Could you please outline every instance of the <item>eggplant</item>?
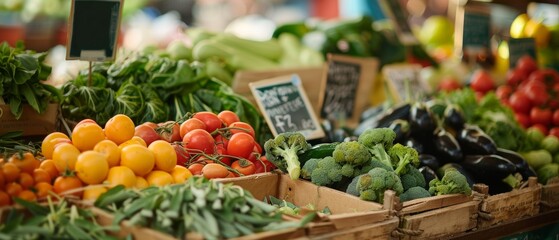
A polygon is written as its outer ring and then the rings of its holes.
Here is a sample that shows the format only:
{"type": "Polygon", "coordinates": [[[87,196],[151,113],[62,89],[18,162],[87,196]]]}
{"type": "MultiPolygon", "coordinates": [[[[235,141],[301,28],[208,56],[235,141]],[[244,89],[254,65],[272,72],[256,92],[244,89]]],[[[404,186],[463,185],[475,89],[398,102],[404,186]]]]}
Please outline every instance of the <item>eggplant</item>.
{"type": "Polygon", "coordinates": [[[472,174],[472,173],[467,170],[459,164],[455,163],[448,163],[438,168],[436,172],[438,177],[441,178],[443,177],[446,170],[450,169],[454,169],[458,171],[463,175],[464,175],[470,187],[472,187],[477,181],[472,174]]]}
{"type": "Polygon", "coordinates": [[[438,159],[434,156],[429,154],[419,154],[420,166],[426,166],[432,169],[438,169],[440,166],[438,159]]]}
{"type": "Polygon", "coordinates": [[[428,189],[429,183],[430,181],[434,179],[438,179],[438,178],[434,170],[431,168],[427,166],[423,166],[418,169],[420,173],[421,172],[423,175],[428,189]]]}
{"type": "Polygon", "coordinates": [[[367,121],[365,120],[375,118],[379,118],[383,115],[386,108],[384,104],[380,104],[380,105],[368,108],[362,112],[360,118],[360,122],[367,121]]]}
{"type": "Polygon", "coordinates": [[[408,138],[404,145],[415,149],[419,154],[425,153],[425,148],[423,144],[414,138],[408,138]]]}
{"type": "Polygon", "coordinates": [[[404,144],[407,139],[409,138],[410,134],[410,125],[407,120],[397,119],[391,123],[388,128],[392,129],[396,134],[396,139],[395,137],[394,143],[397,143],[404,144]]]}
{"type": "Polygon", "coordinates": [[[423,104],[418,102],[414,104],[411,108],[409,117],[409,121],[411,129],[412,135],[419,136],[427,134],[431,134],[436,128],[436,121],[434,116],[430,110],[423,104]]]}
{"type": "Polygon", "coordinates": [[[407,103],[406,103],[390,110],[382,117],[378,120],[377,126],[373,126],[379,128],[388,127],[394,120],[399,119],[409,119],[411,107],[411,104],[407,103]]]}
{"type": "Polygon", "coordinates": [[[509,192],[513,190],[513,187],[499,179],[492,179],[494,180],[483,181],[482,183],[488,186],[488,191],[489,195],[494,195],[509,192]]]}
{"type": "Polygon", "coordinates": [[[497,150],[496,154],[502,157],[503,157],[511,162],[515,165],[517,172],[521,174],[523,180],[526,181],[529,177],[533,177],[537,175],[534,169],[530,166],[528,164],[524,157],[516,152],[509,150],[501,148],[497,148],[497,150]]]}
{"type": "Polygon", "coordinates": [[[473,125],[468,125],[463,128],[457,135],[457,139],[465,154],[474,155],[489,155],[497,153],[497,146],[493,139],[477,126],[473,125]]]}
{"type": "Polygon", "coordinates": [[[451,128],[455,131],[457,132],[461,130],[464,126],[465,122],[465,118],[463,112],[457,105],[451,104],[445,108],[443,118],[443,123],[446,127],[450,127],[451,128]]]}
{"type": "Polygon", "coordinates": [[[447,106],[445,102],[441,100],[437,99],[432,99],[426,102],[427,109],[428,108],[434,115],[435,116],[442,119],[444,115],[445,110],[447,106]]]}
{"type": "Polygon", "coordinates": [[[464,159],[460,164],[467,170],[473,173],[476,179],[478,179],[483,182],[486,182],[492,180],[501,180],[511,174],[514,174],[517,170],[514,164],[510,161],[498,155],[467,155],[464,159]]]}
{"type": "Polygon", "coordinates": [[[434,149],[434,154],[441,163],[445,163],[452,162],[457,163],[463,161],[463,153],[461,148],[458,142],[453,135],[452,135],[447,131],[439,127],[435,132],[433,141],[434,149]]]}

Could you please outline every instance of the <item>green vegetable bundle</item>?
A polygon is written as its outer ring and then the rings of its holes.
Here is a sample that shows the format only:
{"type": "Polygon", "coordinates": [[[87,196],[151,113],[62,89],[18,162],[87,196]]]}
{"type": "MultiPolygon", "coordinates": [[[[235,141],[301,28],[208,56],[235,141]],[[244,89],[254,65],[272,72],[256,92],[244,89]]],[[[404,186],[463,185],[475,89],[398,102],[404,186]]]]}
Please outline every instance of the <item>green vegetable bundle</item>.
{"type": "Polygon", "coordinates": [[[172,235],[181,239],[189,234],[200,234],[205,239],[218,239],[238,237],[264,231],[270,231],[303,226],[315,216],[311,213],[301,221],[284,222],[277,208],[255,199],[250,193],[237,186],[219,183],[202,178],[192,177],[183,184],[147,188],[140,191],[125,189],[121,186],[116,187],[101,195],[94,205],[111,212],[115,215],[114,224],[126,219],[131,225],[147,227],[172,235]]]}
{"type": "Polygon", "coordinates": [[[56,101],[59,96],[59,92],[55,87],[41,82],[47,79],[51,72],[51,68],[43,63],[47,53],[35,53],[31,51],[26,51],[21,45],[15,48],[11,47],[5,42],[0,45],[0,103],[5,103],[9,105],[11,113],[18,119],[20,118],[23,110],[23,104],[28,103],[37,113],[43,113],[51,101],[56,101]]]}

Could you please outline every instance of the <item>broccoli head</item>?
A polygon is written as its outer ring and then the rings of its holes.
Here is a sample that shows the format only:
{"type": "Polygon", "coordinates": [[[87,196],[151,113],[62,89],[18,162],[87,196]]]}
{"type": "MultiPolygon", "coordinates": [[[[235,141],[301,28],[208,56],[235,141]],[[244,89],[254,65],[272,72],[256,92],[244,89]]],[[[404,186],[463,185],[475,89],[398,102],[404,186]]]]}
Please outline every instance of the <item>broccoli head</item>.
{"type": "Polygon", "coordinates": [[[359,180],[360,177],[366,174],[362,174],[353,178],[349,185],[348,185],[346,189],[346,193],[347,193],[354,196],[359,197],[359,191],[357,188],[357,184],[359,180]]]}
{"type": "Polygon", "coordinates": [[[311,175],[312,173],[316,168],[320,159],[318,158],[312,158],[307,161],[306,161],[301,170],[301,174],[300,174],[302,178],[309,180],[311,179],[311,175]]]}
{"type": "Polygon", "coordinates": [[[329,156],[322,159],[318,159],[316,168],[312,171],[311,176],[311,182],[317,185],[322,186],[330,186],[335,183],[341,181],[344,175],[343,172],[343,166],[337,163],[334,158],[329,156]]]}
{"type": "Polygon", "coordinates": [[[425,188],[417,186],[415,187],[410,188],[403,193],[399,196],[401,202],[403,202],[421,198],[429,197],[431,196],[429,192],[425,188]]]}
{"type": "Polygon", "coordinates": [[[395,173],[399,175],[405,174],[407,170],[407,166],[410,165],[414,167],[418,167],[420,162],[418,152],[413,148],[396,143],[391,149],[387,150],[390,157],[391,157],[395,173]]]}
{"type": "Polygon", "coordinates": [[[394,172],[386,170],[382,168],[374,168],[367,173],[359,177],[357,184],[357,189],[359,193],[360,198],[364,200],[374,201],[382,204],[384,199],[384,192],[389,189],[390,189],[396,192],[396,195],[400,195],[403,191],[402,183],[399,178],[394,172]]]}
{"type": "Polygon", "coordinates": [[[337,145],[333,151],[332,155],[337,162],[343,165],[348,164],[358,166],[363,165],[371,161],[371,156],[367,147],[360,143],[356,141],[351,141],[349,142],[343,142],[337,145]]]}
{"type": "Polygon", "coordinates": [[[377,160],[373,159],[366,164],[355,169],[354,174],[354,176],[359,176],[359,175],[368,173],[371,169],[376,168],[382,168],[388,171],[393,171],[392,167],[385,164],[377,160]]]}
{"type": "Polygon", "coordinates": [[[375,128],[371,129],[368,129],[361,134],[358,138],[358,142],[367,147],[372,157],[372,161],[379,161],[392,169],[393,169],[391,159],[387,152],[387,150],[391,149],[393,145],[393,142],[396,136],[395,132],[389,128],[375,128]]]}
{"type": "Polygon", "coordinates": [[[425,188],[426,186],[426,182],[424,177],[422,173],[416,168],[410,165],[409,165],[405,168],[407,168],[406,174],[401,175],[400,177],[404,191],[406,191],[414,187],[418,187],[425,188]]]}
{"type": "Polygon", "coordinates": [[[440,179],[434,179],[429,182],[429,192],[433,195],[458,194],[462,193],[460,194],[470,195],[472,191],[466,179],[466,177],[456,170],[451,168],[445,171],[444,176],[440,179]]]}
{"type": "Polygon", "coordinates": [[[279,134],[275,138],[267,140],[264,145],[266,158],[278,168],[284,172],[288,173],[291,179],[295,180],[299,178],[301,168],[298,156],[311,148],[311,146],[300,132],[288,132],[279,134]]]}

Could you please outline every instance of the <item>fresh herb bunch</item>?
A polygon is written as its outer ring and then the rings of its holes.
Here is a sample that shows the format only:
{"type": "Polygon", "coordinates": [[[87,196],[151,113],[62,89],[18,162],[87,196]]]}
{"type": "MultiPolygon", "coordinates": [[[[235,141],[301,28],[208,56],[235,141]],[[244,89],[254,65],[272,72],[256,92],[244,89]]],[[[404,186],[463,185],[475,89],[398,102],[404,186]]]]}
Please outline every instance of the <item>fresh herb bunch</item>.
{"type": "Polygon", "coordinates": [[[240,187],[211,181],[204,178],[191,177],[184,184],[170,185],[163,187],[150,187],[140,191],[129,189],[119,186],[111,189],[99,197],[94,204],[98,207],[113,213],[115,217],[113,224],[117,224],[124,220],[128,220],[131,225],[146,227],[166,233],[182,239],[188,234],[200,234],[205,239],[217,239],[238,237],[264,231],[270,231],[303,226],[316,216],[311,213],[300,221],[292,221],[286,222],[282,220],[282,216],[277,207],[269,205],[254,198],[251,194],[240,187]]]}
{"type": "Polygon", "coordinates": [[[24,45],[20,44],[14,48],[10,47],[6,42],[0,44],[0,103],[4,103],[9,105],[11,113],[18,119],[21,117],[24,103],[29,104],[37,113],[43,113],[46,109],[49,103],[60,99],[60,93],[58,89],[42,82],[47,79],[51,72],[51,67],[44,64],[47,53],[37,53],[24,49],[24,45]]]}

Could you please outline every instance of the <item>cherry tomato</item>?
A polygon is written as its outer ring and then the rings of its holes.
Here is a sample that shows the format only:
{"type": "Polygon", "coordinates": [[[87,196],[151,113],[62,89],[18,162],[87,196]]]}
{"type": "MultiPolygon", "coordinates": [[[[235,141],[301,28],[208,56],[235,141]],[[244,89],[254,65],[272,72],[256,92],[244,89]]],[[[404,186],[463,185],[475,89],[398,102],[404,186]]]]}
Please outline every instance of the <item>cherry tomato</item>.
{"type": "Polygon", "coordinates": [[[196,118],[200,120],[205,123],[207,132],[212,133],[217,129],[221,127],[223,123],[222,122],[215,113],[211,112],[198,112],[193,115],[193,118],[196,118]]]}
{"type": "Polygon", "coordinates": [[[236,113],[229,110],[223,110],[225,111],[221,111],[217,116],[223,123],[225,126],[229,126],[231,123],[241,121],[236,113]]]}
{"type": "Polygon", "coordinates": [[[506,83],[510,86],[518,86],[521,82],[525,81],[528,77],[528,75],[523,70],[516,68],[512,69],[507,73],[506,79],[506,83]]]}
{"type": "MultiPolygon", "coordinates": [[[[65,195],[64,193],[78,188],[82,188],[83,186],[82,182],[76,177],[74,176],[60,176],[55,179],[53,186],[53,189],[55,193],[65,195]]],[[[82,191],[76,191],[70,194],[74,195],[78,197],[81,197],[82,193],[82,191]]]]}
{"type": "Polygon", "coordinates": [[[241,132],[234,134],[233,135],[230,139],[227,148],[227,152],[230,156],[231,155],[244,158],[248,158],[249,156],[252,152],[255,146],[255,142],[253,137],[247,133],[241,132]]]}
{"type": "Polygon", "coordinates": [[[180,126],[177,122],[173,121],[168,121],[163,123],[159,123],[157,128],[156,129],[156,130],[159,134],[161,139],[170,142],[180,141],[181,140],[180,133],[180,126]]]}
{"type": "Polygon", "coordinates": [[[552,114],[551,110],[547,109],[537,108],[532,108],[530,112],[530,119],[533,125],[534,124],[541,124],[544,126],[548,126],[552,119],[552,114]]]}
{"type": "Polygon", "coordinates": [[[211,155],[215,150],[215,141],[213,137],[206,130],[200,129],[194,129],[186,134],[183,139],[183,142],[188,150],[199,150],[211,155]]]}
{"type": "Polygon", "coordinates": [[[448,92],[461,88],[461,85],[455,78],[451,77],[444,77],[439,84],[439,89],[443,91],[448,92]]]}
{"type": "Polygon", "coordinates": [[[539,124],[534,124],[529,128],[534,128],[541,132],[544,136],[548,135],[548,130],[546,126],[542,124],[537,123],[539,124]]]}
{"type": "Polygon", "coordinates": [[[559,138],[559,127],[554,127],[549,130],[549,135],[551,135],[555,136],[559,138]]]}
{"type": "Polygon", "coordinates": [[[188,170],[194,175],[200,175],[202,174],[202,170],[204,166],[203,164],[199,163],[194,163],[189,166],[188,165],[188,170]]]}
{"type": "Polygon", "coordinates": [[[543,69],[532,72],[529,76],[529,80],[532,80],[544,83],[548,85],[550,85],[556,82],[559,77],[558,73],[554,70],[548,69],[543,69]]]}
{"type": "Polygon", "coordinates": [[[262,148],[258,142],[255,142],[255,145],[253,151],[258,153],[261,154],[263,153],[263,149],[262,148]]]}
{"type": "Polygon", "coordinates": [[[226,156],[223,156],[228,154],[226,148],[221,145],[217,145],[216,148],[216,154],[218,158],[219,156],[220,161],[225,164],[230,166],[231,164],[231,158],[226,156]]]}
{"type": "Polygon", "coordinates": [[[552,117],[552,122],[554,126],[559,126],[559,109],[558,109],[554,111],[552,117]]]}
{"type": "Polygon", "coordinates": [[[249,133],[254,139],[255,137],[255,132],[253,128],[250,124],[243,122],[234,122],[229,125],[229,131],[233,134],[241,132],[249,133]]]}
{"type": "Polygon", "coordinates": [[[142,138],[148,146],[153,142],[157,140],[161,140],[159,135],[155,130],[155,129],[145,124],[143,124],[135,127],[135,131],[134,136],[137,136],[142,138]]]}
{"type": "Polygon", "coordinates": [[[508,100],[513,91],[513,88],[509,85],[502,85],[497,88],[495,93],[498,98],[502,100],[508,100]]]}
{"type": "Polygon", "coordinates": [[[474,91],[478,92],[485,93],[493,89],[494,89],[495,85],[491,76],[487,71],[479,69],[472,76],[471,83],[470,81],[470,86],[474,91]]]}
{"type": "Polygon", "coordinates": [[[224,178],[228,176],[229,172],[226,167],[222,166],[221,164],[215,163],[209,163],[204,166],[201,171],[203,176],[208,179],[219,178],[224,178]]]}
{"type": "Polygon", "coordinates": [[[523,92],[517,91],[512,94],[509,99],[509,103],[511,107],[515,112],[520,113],[529,113],[531,108],[532,107],[529,99],[523,92]]]}
{"type": "Polygon", "coordinates": [[[197,118],[190,118],[182,123],[180,126],[180,135],[182,139],[186,133],[195,129],[206,129],[206,124],[199,119],[197,118]]]}
{"type": "Polygon", "coordinates": [[[530,100],[534,105],[539,106],[544,104],[548,101],[549,97],[549,94],[547,93],[545,85],[539,84],[534,84],[529,84],[524,87],[523,90],[525,94],[530,100]]]}
{"type": "Polygon", "coordinates": [[[241,160],[234,161],[231,165],[232,168],[236,170],[240,173],[246,176],[246,175],[250,175],[255,173],[256,172],[256,168],[254,164],[250,161],[243,159],[239,159],[241,160]]]}
{"type": "Polygon", "coordinates": [[[270,162],[269,162],[265,156],[261,156],[260,158],[253,162],[255,166],[255,173],[260,173],[269,172],[275,168],[275,166],[270,162]]]}
{"type": "Polygon", "coordinates": [[[526,76],[528,76],[533,72],[537,70],[538,68],[536,61],[530,56],[529,55],[525,55],[518,59],[515,67],[521,71],[523,71],[526,76]]]}
{"type": "Polygon", "coordinates": [[[518,121],[522,127],[527,128],[531,126],[530,118],[527,114],[523,113],[515,113],[515,117],[516,121],[518,121]]]}
{"type": "Polygon", "coordinates": [[[220,134],[219,134],[214,137],[214,138],[216,146],[221,146],[225,148],[227,148],[227,147],[229,140],[229,139],[220,134]]]}
{"type": "Polygon", "coordinates": [[[182,166],[186,166],[188,162],[190,159],[190,155],[187,151],[181,144],[175,143],[173,144],[172,144],[177,156],[177,165],[182,166]]]}

